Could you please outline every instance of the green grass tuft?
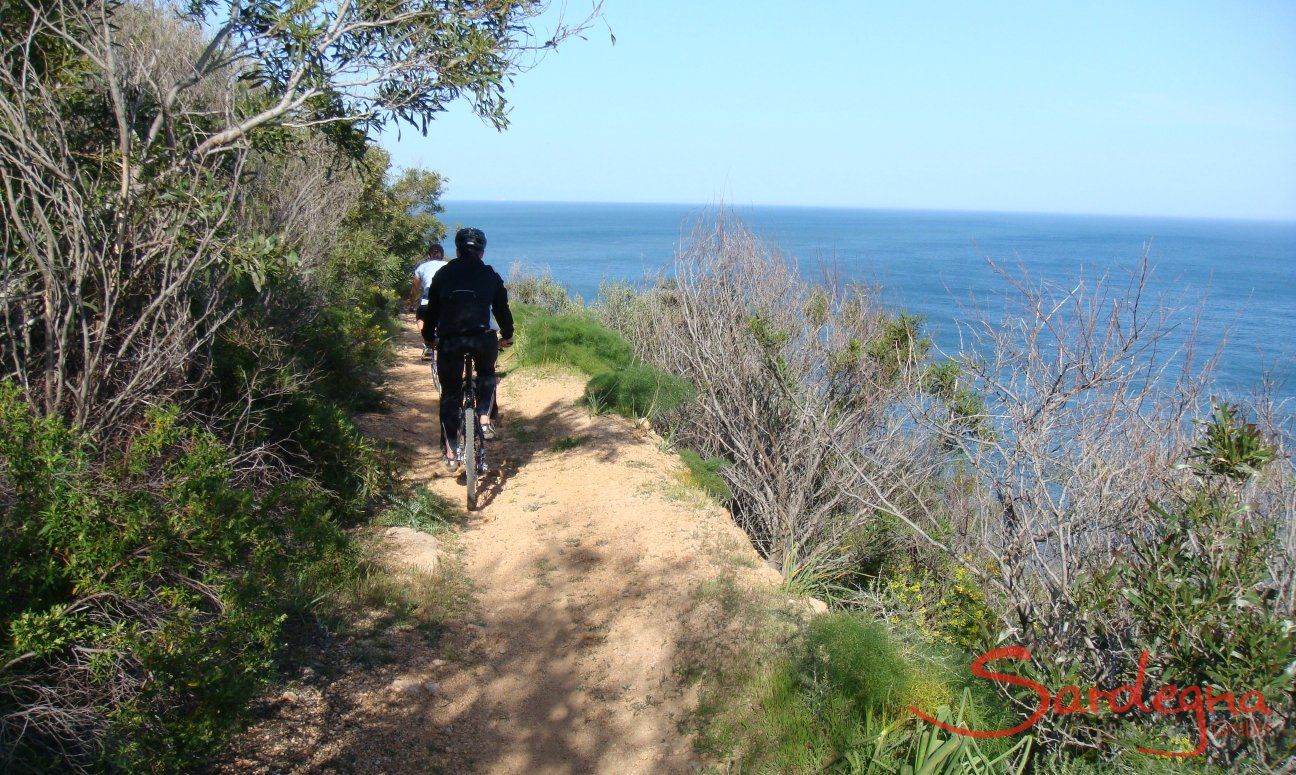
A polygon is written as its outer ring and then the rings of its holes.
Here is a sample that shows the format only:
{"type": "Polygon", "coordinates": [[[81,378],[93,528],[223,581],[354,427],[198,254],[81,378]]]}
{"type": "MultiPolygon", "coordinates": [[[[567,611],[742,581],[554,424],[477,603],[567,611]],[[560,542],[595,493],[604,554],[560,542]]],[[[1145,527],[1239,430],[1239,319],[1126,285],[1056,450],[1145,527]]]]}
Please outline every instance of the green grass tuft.
{"type": "Polygon", "coordinates": [[[592,377],[586,388],[585,403],[595,415],[610,411],[634,418],[653,417],[673,410],[693,399],[693,387],[680,378],[636,360],[629,343],[620,335],[608,329],[583,312],[552,313],[540,307],[520,304],[514,307],[518,342],[515,362],[517,366],[555,365],[574,369],[592,377]]]}
{"type": "Polygon", "coordinates": [[[616,413],[632,418],[655,417],[674,410],[693,399],[694,393],[692,386],[682,379],[654,367],[642,364],[636,364],[594,376],[589,382],[586,389],[586,403],[596,404],[616,413]]]}
{"type": "Polygon", "coordinates": [[[513,310],[519,334],[516,362],[519,366],[551,364],[566,366],[591,375],[603,373],[629,365],[632,360],[632,349],[624,338],[599,324],[584,314],[574,313],[554,315],[540,308],[528,305],[516,305],[513,310]]]}
{"type": "Polygon", "coordinates": [[[460,515],[460,511],[445,498],[424,488],[419,488],[407,497],[393,500],[390,506],[375,518],[375,524],[385,527],[407,527],[431,534],[436,534],[446,531],[460,515]]]}
{"type": "Polygon", "coordinates": [[[713,584],[703,591],[728,621],[747,622],[748,645],[722,662],[692,668],[705,682],[698,707],[699,750],[722,761],[726,771],[761,773],[873,773],[928,772],[937,775],[977,772],[989,775],[1019,775],[1032,742],[1024,739],[977,741],[952,736],[918,721],[906,708],[919,705],[938,717],[972,728],[1003,728],[1011,715],[991,693],[967,687],[965,672],[951,669],[963,656],[941,650],[918,656],[881,622],[854,612],[832,612],[802,622],[790,639],[780,634],[778,615],[736,589],[713,584]]]}
{"type": "Polygon", "coordinates": [[[699,487],[709,495],[723,503],[731,500],[733,496],[729,486],[719,474],[719,470],[729,463],[723,457],[703,458],[695,451],[688,449],[681,449],[679,454],[688,469],[690,482],[699,487]]]}
{"type": "Polygon", "coordinates": [[[807,627],[805,648],[798,666],[802,674],[822,684],[829,695],[847,704],[861,717],[868,712],[897,712],[909,692],[911,680],[909,667],[890,637],[880,624],[850,613],[840,612],[815,617],[807,627]]]}
{"type": "Polygon", "coordinates": [[[587,443],[590,438],[583,436],[564,436],[553,443],[550,448],[553,452],[565,452],[579,447],[587,443]]]}

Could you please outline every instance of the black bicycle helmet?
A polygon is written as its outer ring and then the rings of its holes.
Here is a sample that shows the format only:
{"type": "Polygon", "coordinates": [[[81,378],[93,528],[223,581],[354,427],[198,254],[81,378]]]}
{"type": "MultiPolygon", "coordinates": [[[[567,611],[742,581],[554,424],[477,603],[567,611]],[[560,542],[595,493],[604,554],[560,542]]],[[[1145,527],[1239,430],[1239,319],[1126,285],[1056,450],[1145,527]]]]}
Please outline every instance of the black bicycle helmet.
{"type": "Polygon", "coordinates": [[[461,253],[471,253],[479,255],[483,252],[486,245],[486,235],[479,229],[471,227],[467,227],[459,230],[455,237],[455,245],[457,250],[461,253]]]}

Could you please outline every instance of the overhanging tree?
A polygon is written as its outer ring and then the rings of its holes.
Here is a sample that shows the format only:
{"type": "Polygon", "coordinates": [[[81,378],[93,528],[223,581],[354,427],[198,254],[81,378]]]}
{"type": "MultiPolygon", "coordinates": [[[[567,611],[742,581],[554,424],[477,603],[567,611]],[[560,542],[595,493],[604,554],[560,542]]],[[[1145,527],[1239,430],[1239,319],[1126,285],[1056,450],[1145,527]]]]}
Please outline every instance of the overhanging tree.
{"type": "Polygon", "coordinates": [[[264,235],[238,235],[230,220],[246,153],[252,145],[274,145],[285,130],[308,130],[326,135],[358,156],[369,133],[396,122],[425,132],[434,115],[464,98],[478,115],[499,129],[507,125],[506,89],[514,76],[535,64],[544,52],[585,29],[600,9],[598,0],[578,22],[550,16],[543,0],[207,0],[153,7],[113,0],[5,0],[0,50],[0,168],[4,181],[0,228],[1,376],[12,377],[43,414],[60,414],[92,432],[111,430],[155,400],[174,397],[191,385],[194,364],[229,311],[220,302],[228,274],[257,271],[267,252],[264,235]]]}
{"type": "MultiPolygon", "coordinates": [[[[540,2],[201,2],[188,5],[112,0],[0,0],[0,392],[8,450],[0,458],[0,543],[9,579],[0,613],[0,770],[20,748],[63,769],[151,762],[155,771],[174,771],[189,751],[208,747],[264,664],[291,579],[311,577],[303,568],[339,538],[335,513],[360,508],[373,472],[337,405],[303,390],[311,364],[296,369],[268,318],[287,309],[302,329],[310,312],[273,294],[339,276],[329,290],[344,289],[348,309],[377,306],[365,292],[430,223],[392,213],[435,204],[440,180],[425,172],[385,185],[386,159],[367,142],[374,129],[399,121],[423,131],[437,111],[464,97],[493,126],[507,121],[504,91],[511,78],[581,26],[558,22],[542,35],[540,2]],[[338,234],[369,234],[355,253],[369,270],[336,260],[338,234]],[[298,445],[281,470],[265,463],[282,441],[298,445]],[[258,424],[270,408],[296,406],[267,431],[258,424]],[[198,681],[184,671],[215,664],[216,672],[198,681]],[[338,186],[333,161],[354,160],[338,186]],[[206,382],[202,400],[177,401],[206,382]],[[225,444],[197,424],[219,429],[225,444]],[[235,416],[213,422],[206,411],[235,416]],[[324,197],[306,187],[334,187],[324,197]]],[[[338,329],[368,325],[363,311],[327,318],[338,329]]],[[[306,345],[303,360],[331,352],[306,345]]],[[[337,334],[348,344],[383,341],[337,334]]],[[[336,333],[316,320],[311,335],[336,333]]]]}

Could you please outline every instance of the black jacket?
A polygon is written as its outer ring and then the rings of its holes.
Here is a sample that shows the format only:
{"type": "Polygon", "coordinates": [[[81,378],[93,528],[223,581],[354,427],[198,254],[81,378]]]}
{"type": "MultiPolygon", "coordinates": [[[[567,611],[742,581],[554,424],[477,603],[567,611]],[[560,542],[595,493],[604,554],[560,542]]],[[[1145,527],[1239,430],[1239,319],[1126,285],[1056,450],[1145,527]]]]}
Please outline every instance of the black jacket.
{"type": "Polygon", "coordinates": [[[499,325],[501,339],[511,339],[514,332],[514,325],[503,280],[494,269],[479,258],[458,257],[436,272],[427,291],[427,304],[422,309],[424,323],[423,338],[430,343],[434,337],[477,334],[489,330],[489,320],[492,310],[499,325]]]}

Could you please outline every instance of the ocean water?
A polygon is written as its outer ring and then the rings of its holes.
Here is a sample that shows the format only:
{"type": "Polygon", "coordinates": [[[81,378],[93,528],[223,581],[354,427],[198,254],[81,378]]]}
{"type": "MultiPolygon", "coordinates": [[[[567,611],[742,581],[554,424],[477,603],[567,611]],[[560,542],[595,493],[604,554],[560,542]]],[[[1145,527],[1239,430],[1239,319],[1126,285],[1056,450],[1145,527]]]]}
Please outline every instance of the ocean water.
{"type": "MultiPolygon", "coordinates": [[[[977,305],[994,310],[1007,286],[990,261],[1018,272],[1020,267],[1035,279],[1064,283],[1105,273],[1122,283],[1147,251],[1154,269],[1149,288],[1185,308],[1185,327],[1199,312],[1198,341],[1213,348],[1226,335],[1228,344],[1216,374],[1220,390],[1246,392],[1266,377],[1278,381],[1278,395],[1296,398],[1296,344],[1296,223],[1060,215],[866,210],[780,207],[742,207],[730,209],[755,232],[797,260],[808,277],[819,276],[819,266],[830,266],[841,277],[880,286],[886,305],[924,316],[937,346],[949,354],[960,350],[960,328],[977,305]]],[[[515,264],[544,269],[587,300],[595,297],[600,280],[636,280],[668,268],[680,244],[707,208],[678,205],[491,202],[448,202],[442,220],[452,228],[469,225],[484,229],[488,238],[487,261],[506,275],[515,264]]]]}

